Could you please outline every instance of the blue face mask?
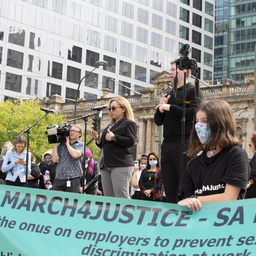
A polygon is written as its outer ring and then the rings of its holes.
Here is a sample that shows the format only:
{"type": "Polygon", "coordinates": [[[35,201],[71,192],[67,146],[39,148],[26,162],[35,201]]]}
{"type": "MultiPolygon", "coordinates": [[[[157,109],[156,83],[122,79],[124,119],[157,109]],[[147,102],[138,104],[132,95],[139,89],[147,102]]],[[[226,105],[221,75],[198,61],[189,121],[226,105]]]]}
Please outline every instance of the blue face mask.
{"type": "Polygon", "coordinates": [[[210,124],[197,122],[195,125],[195,129],[198,137],[201,143],[204,144],[208,141],[211,134],[211,131],[209,125],[210,124]]]}
{"type": "Polygon", "coordinates": [[[152,166],[152,167],[157,165],[157,161],[149,161],[149,165],[152,166]]]}
{"type": "Polygon", "coordinates": [[[146,164],[142,164],[140,165],[142,169],[145,169],[147,165],[146,164]]]}

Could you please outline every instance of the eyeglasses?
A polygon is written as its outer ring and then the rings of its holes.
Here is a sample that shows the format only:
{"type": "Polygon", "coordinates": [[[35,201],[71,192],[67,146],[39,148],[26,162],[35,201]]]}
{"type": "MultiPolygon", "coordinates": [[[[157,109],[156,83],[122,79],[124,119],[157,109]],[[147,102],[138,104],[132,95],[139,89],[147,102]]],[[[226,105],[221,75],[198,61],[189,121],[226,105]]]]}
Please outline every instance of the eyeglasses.
{"type": "Polygon", "coordinates": [[[113,111],[114,111],[118,108],[122,108],[120,107],[113,106],[108,109],[110,111],[108,112],[113,111]]]}
{"type": "Polygon", "coordinates": [[[71,130],[69,131],[74,133],[76,132],[79,133],[81,131],[71,130]]]}

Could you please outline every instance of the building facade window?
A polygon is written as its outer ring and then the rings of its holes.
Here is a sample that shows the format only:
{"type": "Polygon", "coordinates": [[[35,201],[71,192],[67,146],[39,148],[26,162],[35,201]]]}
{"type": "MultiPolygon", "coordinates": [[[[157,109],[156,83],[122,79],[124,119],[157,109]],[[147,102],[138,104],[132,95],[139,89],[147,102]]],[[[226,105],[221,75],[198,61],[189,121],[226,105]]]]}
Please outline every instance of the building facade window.
{"type": "Polygon", "coordinates": [[[201,33],[196,31],[192,30],[192,42],[197,44],[200,45],[201,45],[201,33]]]}
{"type": "Polygon", "coordinates": [[[115,79],[110,77],[103,76],[102,83],[103,81],[102,88],[106,88],[110,89],[110,90],[113,94],[115,91],[115,79]]]}
{"type": "Polygon", "coordinates": [[[104,55],[103,58],[107,63],[107,65],[103,67],[104,70],[114,73],[116,72],[116,59],[109,56],[104,55]]]}
{"type": "Polygon", "coordinates": [[[154,84],[153,83],[152,77],[153,78],[159,74],[159,72],[152,70],[150,70],[150,84],[154,84]]]}
{"type": "Polygon", "coordinates": [[[197,9],[198,10],[202,11],[202,0],[193,0],[193,8],[197,9]]]}
{"type": "Polygon", "coordinates": [[[34,96],[36,97],[40,97],[41,99],[42,95],[42,81],[41,81],[37,79],[31,78],[27,78],[26,93],[28,95],[34,96]]]}
{"type": "Polygon", "coordinates": [[[168,33],[176,36],[176,22],[166,19],[166,32],[168,33]]]}
{"type": "Polygon", "coordinates": [[[88,50],[86,52],[86,65],[88,65],[94,67],[95,67],[96,62],[99,61],[99,53],[88,50]]]}
{"type": "Polygon", "coordinates": [[[146,82],[147,73],[147,69],[143,67],[136,65],[135,66],[135,79],[143,82],[146,82]]]}
{"type": "Polygon", "coordinates": [[[161,49],[162,47],[162,36],[160,34],[153,32],[151,34],[151,45],[153,46],[161,49]]]}
{"type": "Polygon", "coordinates": [[[136,60],[146,63],[147,63],[148,60],[146,59],[148,59],[147,54],[148,54],[148,50],[145,48],[138,46],[136,46],[136,60]]]}
{"type": "Polygon", "coordinates": [[[115,13],[118,13],[119,7],[119,0],[106,0],[106,9],[115,13]]]}
{"type": "Polygon", "coordinates": [[[206,81],[212,80],[212,72],[207,70],[204,70],[203,80],[206,81]]]}
{"type": "Polygon", "coordinates": [[[97,99],[97,95],[92,93],[84,92],[84,99],[88,100],[92,100],[97,99]]]}
{"type": "Polygon", "coordinates": [[[177,53],[177,41],[173,39],[167,38],[166,36],[165,45],[165,50],[171,53],[177,53]]]}
{"type": "Polygon", "coordinates": [[[202,27],[202,17],[199,15],[195,13],[193,13],[192,24],[200,28],[202,27]]]}
{"type": "Polygon", "coordinates": [[[115,53],[117,52],[117,38],[106,35],[104,37],[104,49],[115,53]]]}
{"type": "Polygon", "coordinates": [[[67,0],[61,0],[63,1],[56,0],[52,0],[52,10],[58,13],[65,14],[66,14],[67,10],[67,0]]]}
{"type": "Polygon", "coordinates": [[[172,3],[168,1],[166,3],[166,13],[171,16],[175,18],[177,17],[177,5],[174,3],[172,3]]]}
{"type": "Polygon", "coordinates": [[[47,84],[46,93],[46,97],[49,97],[56,94],[61,96],[61,86],[56,84],[48,83],[47,84]]]}
{"type": "Polygon", "coordinates": [[[201,51],[197,49],[192,47],[192,58],[195,58],[196,60],[196,61],[201,63],[201,51]]]}
{"type": "Polygon", "coordinates": [[[133,19],[134,19],[134,6],[132,4],[125,2],[123,2],[122,7],[122,15],[128,18],[133,19]]]}
{"type": "Polygon", "coordinates": [[[75,89],[66,87],[66,95],[65,99],[66,97],[66,102],[74,102],[74,101],[76,98],[76,94],[77,90],[75,89]]]}
{"type": "Polygon", "coordinates": [[[127,57],[132,58],[132,54],[133,44],[126,41],[121,40],[120,45],[120,54],[127,57]]]}
{"type": "Polygon", "coordinates": [[[112,16],[108,15],[106,15],[105,18],[105,27],[106,29],[115,33],[117,33],[118,29],[118,19],[112,16]]]}
{"type": "Polygon", "coordinates": [[[74,45],[73,45],[69,47],[68,50],[68,59],[76,62],[81,63],[82,61],[82,48],[74,45]]]}
{"type": "Polygon", "coordinates": [[[163,11],[163,0],[152,0],[152,5],[153,9],[157,10],[161,12],[163,11]]]}
{"type": "Polygon", "coordinates": [[[179,28],[179,37],[186,40],[189,40],[189,28],[182,25],[180,25],[179,28]]]}
{"type": "Polygon", "coordinates": [[[79,84],[81,77],[81,69],[75,68],[76,67],[67,66],[67,76],[66,80],[73,83],[79,84]]]}
{"type": "Polygon", "coordinates": [[[205,1],[205,13],[209,15],[213,16],[214,8],[213,4],[209,3],[210,2],[205,1]]]}
{"type": "Polygon", "coordinates": [[[206,52],[204,52],[204,64],[210,67],[212,67],[213,63],[213,58],[212,54],[210,54],[206,52]]]}
{"type": "Polygon", "coordinates": [[[132,67],[131,63],[129,63],[125,61],[120,60],[119,67],[119,74],[127,77],[131,77],[131,71],[132,67]]]}
{"type": "Polygon", "coordinates": [[[30,55],[28,55],[28,66],[27,70],[31,72],[42,74],[43,74],[44,66],[44,59],[36,56],[30,55]]]}
{"type": "Polygon", "coordinates": [[[123,21],[122,20],[121,33],[122,35],[132,39],[133,37],[133,24],[123,21]]]}
{"type": "Polygon", "coordinates": [[[205,47],[212,50],[213,48],[213,38],[206,35],[204,35],[204,47],[205,47]]]}
{"type": "Polygon", "coordinates": [[[125,95],[123,94],[130,95],[130,90],[127,88],[131,88],[131,84],[127,82],[123,81],[119,81],[118,88],[118,94],[121,95],[125,95]],[[122,86],[123,85],[125,86],[122,86]]]}
{"type": "Polygon", "coordinates": [[[101,46],[101,34],[99,32],[89,29],[87,31],[87,40],[86,38],[87,44],[88,44],[98,48],[102,47],[101,46]]]}
{"type": "Polygon", "coordinates": [[[209,32],[213,33],[213,21],[206,18],[205,19],[205,30],[209,32]]]}
{"type": "Polygon", "coordinates": [[[7,66],[14,67],[14,68],[23,69],[23,59],[24,53],[9,49],[8,48],[7,57],[7,66]]]}
{"type": "Polygon", "coordinates": [[[162,61],[162,56],[160,52],[152,51],[151,52],[150,64],[158,67],[161,67],[162,61]]]}
{"type": "Polygon", "coordinates": [[[86,76],[84,80],[84,85],[88,87],[98,89],[98,74],[92,73],[88,74],[89,72],[90,71],[86,71],[85,74],[86,76]]]}
{"type": "Polygon", "coordinates": [[[19,92],[21,92],[21,88],[22,76],[20,75],[15,74],[7,72],[6,73],[6,78],[5,85],[5,89],[17,92],[21,93],[19,92]]]}
{"type": "Polygon", "coordinates": [[[155,14],[152,14],[152,27],[156,28],[157,29],[162,30],[163,28],[163,17],[160,16],[155,14]]]}
{"type": "Polygon", "coordinates": [[[63,64],[52,61],[53,62],[49,61],[48,62],[48,76],[53,77],[58,79],[62,79],[63,65],[63,64]]]}
{"type": "Polygon", "coordinates": [[[180,2],[185,4],[189,6],[190,6],[190,0],[180,0],[180,2]]]}
{"type": "Polygon", "coordinates": [[[147,44],[148,42],[148,30],[140,27],[137,27],[137,34],[136,39],[141,42],[147,44]]]}
{"type": "Polygon", "coordinates": [[[25,30],[22,30],[22,29],[11,26],[9,28],[9,37],[8,42],[18,45],[23,46],[25,45],[25,30]]]}
{"type": "Polygon", "coordinates": [[[138,8],[137,13],[137,21],[142,23],[148,25],[149,21],[149,13],[148,11],[141,8],[138,8]]]}
{"type": "Polygon", "coordinates": [[[181,20],[186,22],[189,23],[189,22],[190,16],[189,18],[190,15],[189,10],[188,10],[184,8],[180,7],[180,18],[181,20]]]}

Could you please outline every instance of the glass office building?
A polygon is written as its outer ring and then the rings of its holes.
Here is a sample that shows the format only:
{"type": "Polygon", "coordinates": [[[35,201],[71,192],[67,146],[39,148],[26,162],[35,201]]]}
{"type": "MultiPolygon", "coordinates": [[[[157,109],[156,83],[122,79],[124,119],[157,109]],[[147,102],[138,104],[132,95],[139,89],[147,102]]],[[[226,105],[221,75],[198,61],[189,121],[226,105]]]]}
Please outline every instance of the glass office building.
{"type": "Polygon", "coordinates": [[[244,82],[243,72],[254,71],[255,61],[256,28],[256,1],[248,0],[241,1],[239,0],[216,0],[216,14],[215,37],[215,49],[214,72],[214,79],[224,83],[226,78],[231,79],[231,82],[244,82]]]}
{"type": "Polygon", "coordinates": [[[103,88],[109,88],[111,97],[126,93],[130,95],[135,93],[125,87],[127,87],[139,92],[144,88],[152,86],[152,78],[163,71],[169,69],[171,60],[179,57],[178,53],[181,46],[188,43],[191,47],[191,56],[197,60],[199,68],[199,75],[202,80],[212,80],[213,72],[214,0],[183,0],[179,1],[171,0],[13,0],[0,0],[0,100],[23,98],[48,97],[57,93],[66,101],[74,100],[80,79],[88,73],[81,85],[79,98],[94,99],[101,97],[103,88]],[[89,74],[94,69],[95,63],[100,60],[105,60],[108,64],[95,70],[89,74]]]}

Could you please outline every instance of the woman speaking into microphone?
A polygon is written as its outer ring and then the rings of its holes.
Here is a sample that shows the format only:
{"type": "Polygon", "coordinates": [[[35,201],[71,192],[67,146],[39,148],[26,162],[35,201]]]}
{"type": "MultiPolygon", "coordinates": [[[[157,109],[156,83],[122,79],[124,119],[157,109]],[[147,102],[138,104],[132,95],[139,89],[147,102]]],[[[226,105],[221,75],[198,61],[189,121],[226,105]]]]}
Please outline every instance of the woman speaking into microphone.
{"type": "Polygon", "coordinates": [[[109,125],[104,129],[101,138],[98,133],[92,129],[89,129],[89,132],[96,141],[96,145],[101,148],[99,166],[102,171],[102,182],[104,194],[106,196],[125,198],[129,198],[129,186],[132,176],[134,166],[134,162],[131,151],[131,147],[135,144],[137,130],[137,126],[134,121],[134,117],[132,109],[128,100],[123,97],[117,97],[110,100],[108,104],[109,108],[109,113],[111,121],[109,125]]]}

